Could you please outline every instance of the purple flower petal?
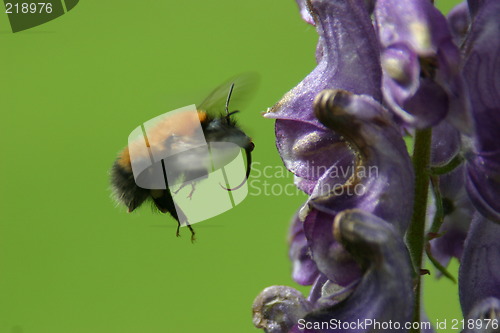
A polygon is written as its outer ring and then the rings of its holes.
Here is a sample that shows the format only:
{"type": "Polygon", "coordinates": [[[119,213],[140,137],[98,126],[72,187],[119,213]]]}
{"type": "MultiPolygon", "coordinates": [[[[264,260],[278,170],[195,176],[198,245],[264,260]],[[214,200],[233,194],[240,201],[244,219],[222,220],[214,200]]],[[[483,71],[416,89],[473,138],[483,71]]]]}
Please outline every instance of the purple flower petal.
{"type": "Polygon", "coordinates": [[[333,232],[333,224],[335,215],[322,212],[314,209],[307,216],[304,222],[304,227],[309,244],[311,255],[317,266],[317,269],[325,275],[331,281],[342,286],[346,286],[358,280],[362,276],[362,271],[358,264],[339,242],[334,239],[333,232]]]}
{"type": "Polygon", "coordinates": [[[447,114],[449,106],[449,99],[445,90],[437,83],[432,79],[424,78],[420,80],[419,88],[415,94],[402,103],[401,108],[391,105],[401,116],[400,110],[411,113],[411,118],[404,115],[404,120],[408,119],[407,121],[417,128],[424,128],[438,124],[447,114]]]}
{"type": "Polygon", "coordinates": [[[447,23],[443,15],[433,5],[429,0],[378,0],[375,9],[375,17],[378,30],[380,43],[384,48],[394,44],[401,43],[406,44],[420,56],[434,56],[437,52],[440,44],[445,40],[449,38],[449,32],[447,27],[447,23]]]}
{"type": "Polygon", "coordinates": [[[360,283],[341,290],[323,276],[319,276],[307,301],[298,291],[290,287],[276,286],[266,288],[254,301],[254,324],[267,332],[282,333],[302,332],[306,333],[331,332],[374,332],[373,327],[346,329],[342,328],[324,327],[334,320],[338,323],[344,322],[348,323],[369,320],[388,323],[389,321],[403,325],[411,319],[414,305],[413,294],[412,266],[407,249],[399,233],[388,223],[368,213],[358,210],[349,210],[339,213],[335,221],[335,233],[338,240],[358,262],[363,269],[363,276],[360,283]]]}
{"type": "MultiPolygon", "coordinates": [[[[445,165],[451,161],[460,151],[461,147],[461,140],[460,133],[457,129],[452,126],[447,122],[442,122],[433,129],[432,139],[431,162],[433,166],[440,166],[445,165]]],[[[463,181],[461,183],[463,186],[463,181]]]]}
{"type": "Polygon", "coordinates": [[[473,107],[473,115],[476,125],[476,143],[477,151],[482,152],[489,152],[499,150],[498,142],[500,138],[500,133],[498,129],[500,125],[500,21],[500,3],[497,1],[489,1],[484,4],[481,10],[477,15],[472,25],[464,50],[466,54],[465,62],[463,72],[468,85],[471,100],[473,107]]]}
{"type": "Polygon", "coordinates": [[[497,267],[500,267],[500,225],[492,222],[483,217],[479,214],[476,214],[467,237],[459,271],[459,291],[462,310],[464,314],[469,314],[478,302],[489,297],[500,298],[500,272],[497,267]]]}
{"type": "Polygon", "coordinates": [[[384,49],[381,58],[382,69],[384,69],[383,82],[383,86],[391,91],[391,94],[386,94],[386,98],[390,98],[392,103],[402,105],[405,101],[416,93],[418,89],[420,81],[420,64],[416,53],[411,50],[406,44],[394,44],[384,49]]]}
{"type": "Polygon", "coordinates": [[[359,94],[368,94],[380,102],[381,98],[380,84],[381,73],[378,55],[379,50],[372,24],[363,0],[311,0],[312,8],[315,15],[316,25],[323,51],[323,55],[317,67],[301,82],[286,94],[277,104],[273,106],[265,116],[269,118],[295,120],[312,124],[324,129],[319,123],[312,112],[312,104],[316,94],[325,89],[344,89],[359,94]]]}
{"type": "Polygon", "coordinates": [[[468,161],[467,170],[467,181],[466,186],[470,199],[478,211],[486,217],[497,223],[500,223],[500,150],[492,153],[478,153],[473,158],[468,161]]]}
{"type": "Polygon", "coordinates": [[[439,231],[440,236],[430,242],[432,254],[443,266],[447,266],[451,258],[454,257],[460,260],[463,252],[464,244],[471,221],[475,211],[466,193],[464,184],[465,176],[465,167],[462,166],[450,173],[440,177],[440,189],[443,202],[444,218],[443,223],[439,231]]]}
{"type": "Polygon", "coordinates": [[[329,281],[327,277],[325,275],[321,274],[320,274],[312,286],[309,293],[308,300],[311,304],[315,304],[323,295],[323,286],[329,281]]]}
{"type": "Polygon", "coordinates": [[[451,39],[448,39],[442,43],[437,55],[438,63],[435,80],[447,93],[449,101],[449,107],[446,119],[449,122],[466,135],[471,135],[473,132],[473,123],[471,107],[471,103],[468,94],[466,82],[460,70],[460,52],[457,47],[451,39]]]}
{"type": "Polygon", "coordinates": [[[498,318],[500,318],[500,300],[496,298],[491,297],[482,300],[477,303],[470,312],[471,313],[465,315],[466,323],[468,324],[462,333],[498,333],[498,318]]]}
{"type": "Polygon", "coordinates": [[[315,282],[311,289],[308,299],[313,305],[313,309],[319,309],[333,306],[343,301],[351,295],[358,285],[358,281],[354,282],[349,285],[344,287],[334,283],[326,278],[323,274],[315,282]]]}
{"type": "Polygon", "coordinates": [[[367,96],[357,96],[344,91],[326,90],[319,94],[315,103],[317,116],[324,125],[344,136],[358,157],[358,164],[350,169],[338,169],[338,165],[333,165],[318,181],[316,186],[300,216],[305,217],[304,228],[309,244],[312,257],[320,271],[335,283],[345,286],[359,278],[361,271],[350,255],[335,240],[331,232],[332,224],[336,214],[345,209],[359,208],[376,215],[393,224],[396,230],[403,236],[411,217],[413,197],[413,168],[399,129],[390,119],[388,114],[379,103],[367,96]]]}
{"type": "Polygon", "coordinates": [[[381,73],[378,55],[379,52],[374,30],[363,0],[335,1],[315,0],[311,2],[316,21],[316,26],[319,36],[318,48],[321,54],[318,66],[300,83],[283,97],[265,116],[276,119],[276,143],[286,167],[305,182],[299,182],[299,188],[307,191],[310,187],[308,180],[317,181],[322,174],[317,170],[325,170],[338,163],[344,167],[353,162],[352,154],[339,136],[324,127],[315,117],[312,110],[312,103],[317,93],[326,88],[346,89],[355,93],[368,94],[381,101],[380,85],[381,73]]]}
{"type": "Polygon", "coordinates": [[[472,17],[474,17],[482,6],[489,0],[467,0],[468,6],[472,17]]]}
{"type": "Polygon", "coordinates": [[[313,18],[307,7],[306,0],[296,0],[302,19],[307,23],[313,25],[315,25],[314,19],[313,18]]]}
{"type": "MultiPolygon", "coordinates": [[[[338,239],[352,254],[364,269],[364,276],[353,292],[347,299],[331,307],[318,309],[308,314],[304,319],[311,324],[329,322],[332,318],[342,322],[355,322],[367,319],[376,320],[382,322],[396,322],[402,325],[411,319],[413,308],[413,295],[412,270],[411,262],[405,245],[399,233],[394,230],[393,226],[370,214],[359,210],[348,210],[339,214],[336,219],[335,232],[338,239]]],[[[362,329],[355,328],[353,329],[337,329],[305,330],[305,332],[372,332],[373,326],[362,329]]]]}
{"type": "Polygon", "coordinates": [[[460,54],[458,49],[454,44],[446,19],[428,0],[378,0],[375,9],[376,24],[380,42],[382,47],[383,88],[384,97],[391,108],[404,123],[419,128],[423,128],[435,125],[446,117],[458,128],[468,133],[470,132],[469,102],[466,96],[464,82],[459,72],[460,54]],[[387,55],[387,51],[395,47],[401,54],[387,55]],[[422,75],[414,75],[416,71],[422,75]]]}
{"type": "MultiPolygon", "coordinates": [[[[352,162],[353,155],[341,137],[329,130],[320,128],[317,126],[301,122],[289,120],[280,120],[276,122],[276,138],[277,146],[284,164],[287,169],[292,172],[298,177],[316,182],[332,165],[346,166],[352,162]]],[[[310,194],[304,187],[298,187],[310,194]]]]}
{"type": "MultiPolygon", "coordinates": [[[[430,241],[431,250],[432,254],[443,266],[447,266],[451,258],[454,257],[460,260],[462,254],[464,243],[471,220],[475,211],[467,195],[465,188],[465,166],[461,165],[451,172],[439,177],[439,186],[441,194],[444,214],[443,223],[438,233],[440,236],[430,241]]],[[[460,132],[446,121],[441,123],[433,129],[432,141],[431,160],[432,165],[440,166],[449,163],[460,151],[461,145],[460,132]]]]}
{"type": "Polygon", "coordinates": [[[303,317],[310,311],[312,307],[299,291],[287,286],[272,286],[267,288],[258,295],[253,304],[253,322],[256,327],[264,329],[266,333],[274,333],[301,332],[294,329],[297,324],[299,319],[303,317]]]}
{"type": "Polygon", "coordinates": [[[480,212],[491,220],[500,223],[500,203],[498,199],[500,195],[500,148],[498,144],[500,140],[500,76],[500,2],[490,0],[484,2],[476,14],[464,48],[466,54],[463,72],[468,84],[476,130],[472,150],[468,157],[468,176],[467,189],[473,203],[480,212]]]}
{"type": "Polygon", "coordinates": [[[316,186],[317,182],[317,180],[310,180],[306,179],[296,176],[294,176],[294,183],[299,189],[303,191],[309,195],[311,194],[316,186]]]}
{"type": "Polygon", "coordinates": [[[468,31],[470,23],[470,14],[468,5],[466,0],[456,6],[448,13],[447,18],[451,33],[452,33],[454,41],[456,45],[461,45],[468,31]]]}
{"type": "Polygon", "coordinates": [[[347,184],[342,184],[345,193],[339,194],[330,190],[339,185],[336,178],[327,174],[318,183],[317,188],[310,198],[311,206],[327,213],[334,214],[348,208],[359,208],[374,214],[392,224],[399,233],[404,234],[409,222],[413,200],[413,167],[398,127],[391,121],[387,111],[377,102],[368,96],[358,96],[345,91],[325,91],[318,95],[316,103],[316,114],[322,123],[345,137],[358,156],[358,162],[356,170],[347,184]],[[364,191],[352,194],[356,189],[364,191]],[[347,193],[350,187],[352,193],[347,193]]]}
{"type": "Polygon", "coordinates": [[[290,247],[289,252],[289,256],[292,262],[293,268],[292,278],[298,283],[302,285],[309,285],[313,284],[320,274],[315,263],[312,259],[310,254],[308,245],[303,228],[303,223],[296,214],[293,219],[289,234],[289,241],[290,247]]]}

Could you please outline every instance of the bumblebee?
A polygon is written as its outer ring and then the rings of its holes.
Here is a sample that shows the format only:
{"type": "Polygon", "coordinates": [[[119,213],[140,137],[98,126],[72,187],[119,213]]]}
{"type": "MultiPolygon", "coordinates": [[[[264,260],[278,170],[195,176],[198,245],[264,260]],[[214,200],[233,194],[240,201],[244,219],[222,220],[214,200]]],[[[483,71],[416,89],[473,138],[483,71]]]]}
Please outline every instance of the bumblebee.
{"type": "MultiPolygon", "coordinates": [[[[111,186],[117,201],[127,206],[130,213],[147,201],[151,201],[154,209],[164,213],[169,213],[178,223],[176,234],[178,238],[181,222],[185,222],[191,233],[191,240],[195,241],[195,232],[183,214],[174,203],[171,188],[172,182],[183,182],[182,189],[190,180],[198,180],[209,174],[203,155],[197,152],[200,148],[195,137],[201,124],[202,135],[207,144],[225,142],[233,144],[245,150],[246,159],[246,168],[245,177],[241,184],[233,188],[227,188],[221,185],[227,191],[235,190],[243,186],[250,174],[252,161],[251,154],[254,148],[254,144],[251,138],[244,133],[237,124],[234,117],[238,110],[229,111],[229,105],[234,92],[241,96],[243,91],[247,92],[256,83],[256,77],[248,75],[232,79],[221,85],[211,92],[196,109],[195,119],[187,113],[177,113],[159,122],[148,131],[146,143],[148,147],[154,147],[167,155],[176,156],[167,161],[162,159],[157,166],[163,173],[164,186],[162,188],[142,187],[138,185],[137,179],[134,175],[131,154],[138,143],[132,142],[120,152],[111,169],[111,186]],[[175,154],[181,147],[184,152],[189,150],[189,154],[175,154]]],[[[194,193],[195,187],[195,182],[193,181],[190,196],[194,193]]],[[[139,157],[145,159],[149,158],[146,153],[139,157]]]]}

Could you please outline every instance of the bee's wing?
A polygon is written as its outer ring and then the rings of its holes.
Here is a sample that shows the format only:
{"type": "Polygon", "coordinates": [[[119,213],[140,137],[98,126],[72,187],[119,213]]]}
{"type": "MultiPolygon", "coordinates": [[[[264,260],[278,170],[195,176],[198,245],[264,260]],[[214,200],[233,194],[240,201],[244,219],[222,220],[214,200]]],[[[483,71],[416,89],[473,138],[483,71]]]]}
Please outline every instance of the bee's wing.
{"type": "Polygon", "coordinates": [[[235,76],[229,79],[212,91],[197,107],[200,110],[208,111],[208,113],[215,114],[224,112],[229,91],[232,84],[234,84],[234,86],[229,105],[229,111],[237,110],[243,106],[244,102],[249,100],[253,95],[258,84],[259,78],[257,73],[250,72],[235,76]]]}

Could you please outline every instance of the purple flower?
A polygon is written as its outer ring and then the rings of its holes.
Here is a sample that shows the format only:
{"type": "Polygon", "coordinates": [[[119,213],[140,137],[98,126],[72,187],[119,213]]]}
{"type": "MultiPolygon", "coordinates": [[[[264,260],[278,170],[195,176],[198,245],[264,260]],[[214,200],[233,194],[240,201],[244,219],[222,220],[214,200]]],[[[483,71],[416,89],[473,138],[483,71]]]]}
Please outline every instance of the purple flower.
{"type": "Polygon", "coordinates": [[[484,300],[491,297],[500,299],[500,272],[497,267],[500,267],[500,225],[499,225],[488,220],[479,214],[476,214],[473,221],[468,235],[466,240],[459,273],[459,283],[460,301],[464,315],[469,315],[478,304],[484,300]]]}
{"type": "Polygon", "coordinates": [[[466,328],[462,331],[465,333],[497,333],[499,329],[498,318],[500,318],[500,300],[496,298],[490,297],[482,300],[478,302],[465,318],[467,323],[466,328]]]}
{"type": "Polygon", "coordinates": [[[446,18],[434,6],[429,0],[377,0],[374,14],[382,51],[381,60],[383,71],[383,91],[385,100],[401,121],[411,127],[424,128],[437,124],[446,118],[457,127],[466,132],[470,132],[469,106],[463,80],[459,71],[460,59],[459,49],[453,42],[446,18]]]}
{"type": "Polygon", "coordinates": [[[411,319],[414,304],[413,297],[412,266],[404,242],[393,226],[371,214],[358,210],[348,210],[336,215],[334,232],[337,239],[347,249],[363,269],[363,276],[357,285],[344,289],[340,289],[330,282],[323,279],[320,294],[313,288],[311,294],[318,294],[307,300],[291,287],[277,286],[267,288],[254,301],[254,324],[268,332],[278,333],[295,332],[373,332],[374,328],[369,325],[361,328],[355,327],[351,328],[328,326],[332,323],[348,323],[369,320],[373,323],[386,323],[390,322],[402,326],[411,319]]]}
{"type": "Polygon", "coordinates": [[[258,328],[262,328],[268,333],[273,333],[300,332],[297,327],[298,321],[308,313],[313,308],[300,292],[290,287],[284,286],[272,286],[267,288],[258,295],[253,304],[253,323],[258,328]]]}
{"type": "Polygon", "coordinates": [[[444,219],[437,237],[430,242],[432,255],[444,266],[447,266],[451,258],[454,257],[460,260],[463,252],[464,244],[471,221],[473,215],[475,211],[466,193],[464,184],[465,172],[465,168],[462,166],[450,173],[440,177],[439,187],[441,192],[443,209],[444,219]]]}
{"type": "Polygon", "coordinates": [[[320,274],[317,268],[316,263],[312,260],[307,240],[303,228],[303,222],[298,217],[298,211],[293,218],[289,233],[289,241],[290,247],[289,254],[293,267],[292,278],[298,283],[302,285],[312,285],[319,275],[320,274]]]}
{"type": "Polygon", "coordinates": [[[468,5],[471,16],[474,17],[477,13],[482,5],[488,1],[489,0],[467,0],[468,5]]]}
{"type": "MultiPolygon", "coordinates": [[[[446,215],[440,231],[441,236],[431,242],[433,255],[445,265],[451,256],[460,258],[463,248],[463,244],[470,222],[475,211],[468,198],[464,196],[463,185],[466,179],[467,192],[475,207],[485,216],[495,221],[499,221],[500,215],[497,201],[500,178],[500,149],[496,143],[500,138],[497,133],[500,122],[500,99],[499,90],[494,87],[500,87],[500,62],[497,58],[500,53],[500,42],[498,38],[500,31],[500,6],[497,1],[475,3],[475,19],[470,32],[466,37],[464,67],[463,71],[468,83],[473,115],[476,129],[472,139],[464,137],[466,146],[467,165],[441,177],[440,184],[446,215]]],[[[433,154],[433,164],[447,164],[457,153],[460,146],[460,138],[457,130],[444,123],[434,129],[433,136],[434,145],[433,154]]],[[[450,26],[455,27],[455,38],[462,40],[470,22],[470,17],[467,4],[462,3],[449,13],[450,26]]]]}
{"type": "Polygon", "coordinates": [[[344,209],[361,207],[395,225],[397,230],[403,235],[409,221],[410,210],[402,208],[412,203],[413,177],[411,163],[398,127],[391,121],[389,113],[381,106],[380,70],[375,34],[364,1],[315,1],[310,2],[324,53],[317,67],[296,87],[286,94],[265,116],[276,119],[276,137],[278,149],[285,165],[295,175],[297,186],[311,195],[300,214],[311,255],[320,272],[336,283],[347,285],[361,276],[359,268],[352,258],[334,239],[330,231],[336,214],[344,209]],[[325,100],[316,99],[317,113],[313,113],[313,101],[316,95],[327,88],[332,89],[322,95],[325,100]],[[327,103],[335,105],[338,115],[321,105],[327,103]],[[387,176],[399,169],[396,177],[389,181],[387,176]],[[336,120],[342,120],[342,125],[335,124],[336,120]],[[363,193],[353,195],[356,190],[363,193]]]}
{"type": "Polygon", "coordinates": [[[475,125],[475,135],[469,149],[467,172],[467,190],[474,205],[482,214],[493,221],[500,223],[500,170],[500,68],[500,2],[493,0],[486,1],[469,1],[474,18],[464,48],[465,57],[463,68],[464,77],[467,81],[475,125]]]}
{"type": "Polygon", "coordinates": [[[448,13],[447,18],[449,27],[454,41],[456,45],[460,46],[465,38],[469,28],[470,22],[470,15],[468,5],[466,1],[465,1],[460,4],[456,6],[448,13]]]}
{"type": "MultiPolygon", "coordinates": [[[[318,180],[328,168],[336,164],[344,169],[352,164],[353,154],[340,136],[325,128],[315,117],[312,111],[312,103],[317,93],[328,88],[344,89],[356,93],[369,95],[380,101],[382,97],[379,86],[381,75],[377,54],[378,48],[374,32],[368,14],[359,1],[334,2],[316,1],[314,5],[316,20],[316,26],[319,36],[318,48],[321,52],[318,66],[296,87],[289,92],[267,113],[266,117],[276,119],[276,136],[278,149],[285,165],[297,178],[297,184],[301,189],[310,194],[318,180]],[[355,26],[352,22],[359,22],[355,26]]],[[[299,7],[304,8],[304,2],[299,2],[299,7]]]]}
{"type": "MultiPolygon", "coordinates": [[[[498,201],[500,194],[500,147],[498,146],[500,121],[500,2],[493,0],[471,0],[467,2],[471,13],[466,15],[463,4],[450,14],[450,23],[453,28],[452,18],[462,26],[470,20],[471,24],[463,46],[463,74],[467,83],[475,129],[473,139],[466,139],[466,188],[471,201],[479,212],[475,214],[466,239],[460,266],[459,281],[460,302],[465,319],[498,319],[500,312],[500,275],[497,268],[500,263],[500,249],[498,241],[500,237],[500,218],[500,205],[498,201]]],[[[489,328],[467,327],[466,332],[489,332],[498,331],[498,326],[489,328]]],[[[456,33],[456,38],[464,38],[456,33]]]]}
{"type": "Polygon", "coordinates": [[[315,104],[315,114],[322,123],[337,133],[342,134],[356,152],[357,159],[353,174],[346,182],[339,183],[336,175],[338,167],[332,166],[319,180],[302,213],[310,211],[304,222],[304,229],[311,250],[312,256],[321,272],[334,282],[343,285],[349,284],[359,275],[359,271],[350,257],[333,238],[330,232],[332,222],[336,214],[346,209],[358,208],[371,213],[394,225],[402,238],[409,224],[411,213],[410,207],[413,199],[413,171],[409,157],[399,131],[380,104],[368,96],[358,96],[345,91],[333,90],[326,90],[318,94],[315,104]]]}
{"type": "MultiPolygon", "coordinates": [[[[312,104],[316,94],[325,89],[342,89],[357,94],[365,94],[371,96],[377,101],[381,101],[382,97],[380,88],[381,72],[378,55],[378,46],[374,30],[369,16],[361,0],[337,1],[317,1],[312,1],[319,41],[324,50],[323,55],[317,66],[304,80],[291,90],[275,105],[268,112],[265,117],[277,119],[276,123],[277,139],[278,148],[281,149],[280,125],[287,121],[304,123],[312,125],[329,133],[319,122],[315,117],[312,111],[312,104]]],[[[295,135],[300,138],[301,134],[311,132],[311,128],[306,128],[295,135]]]]}
{"type": "MultiPolygon", "coordinates": [[[[460,260],[462,254],[464,243],[471,220],[475,211],[468,197],[465,187],[465,168],[463,164],[452,171],[439,177],[439,184],[437,184],[440,192],[443,210],[443,222],[438,232],[438,235],[430,235],[435,238],[430,241],[431,253],[442,265],[446,267],[453,256],[460,260]]],[[[431,161],[432,166],[442,166],[447,164],[460,155],[461,143],[460,132],[447,122],[443,122],[433,129],[431,161]]]]}
{"type": "Polygon", "coordinates": [[[461,133],[447,122],[443,122],[433,128],[432,142],[431,159],[431,165],[435,167],[445,165],[451,162],[455,157],[461,153],[461,133]]]}

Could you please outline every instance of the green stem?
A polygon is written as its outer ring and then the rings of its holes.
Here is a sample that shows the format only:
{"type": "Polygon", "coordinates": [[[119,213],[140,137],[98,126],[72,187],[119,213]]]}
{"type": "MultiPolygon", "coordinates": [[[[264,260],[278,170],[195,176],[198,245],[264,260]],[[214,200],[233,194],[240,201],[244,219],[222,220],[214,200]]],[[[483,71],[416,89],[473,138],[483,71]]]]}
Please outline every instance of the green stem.
{"type": "Polygon", "coordinates": [[[446,267],[442,266],[440,262],[436,259],[435,259],[430,250],[430,246],[427,246],[426,248],[426,252],[427,256],[437,270],[439,270],[443,275],[454,283],[458,283],[457,282],[454,276],[450,273],[448,271],[446,267]]]}
{"type": "Polygon", "coordinates": [[[441,237],[443,236],[438,234],[440,230],[444,220],[444,214],[442,197],[440,192],[439,183],[439,177],[435,175],[430,175],[430,181],[431,181],[436,209],[435,215],[431,226],[427,235],[425,248],[427,256],[437,270],[441,272],[442,274],[456,284],[456,280],[451,273],[449,273],[446,267],[442,266],[439,262],[432,254],[430,246],[429,241],[436,237],[441,237]]]}
{"type": "Polygon", "coordinates": [[[458,154],[449,162],[446,165],[433,167],[431,169],[432,174],[435,175],[442,175],[450,172],[457,168],[457,167],[461,165],[464,160],[464,158],[459,154],[458,154]]]}
{"type": "MultiPolygon", "coordinates": [[[[421,285],[420,272],[422,264],[426,238],[425,231],[426,214],[427,208],[430,168],[430,158],[432,134],[431,128],[416,131],[413,155],[413,165],[415,173],[415,194],[412,219],[406,237],[407,243],[416,274],[415,303],[413,321],[420,322],[420,305],[421,285]]],[[[419,332],[419,329],[409,331],[411,332],[419,332]]]]}
{"type": "Polygon", "coordinates": [[[444,220],[444,214],[442,198],[440,191],[439,184],[439,178],[433,175],[430,178],[432,185],[434,196],[436,208],[436,212],[431,226],[429,230],[429,234],[430,234],[434,237],[439,231],[444,220]]]}

